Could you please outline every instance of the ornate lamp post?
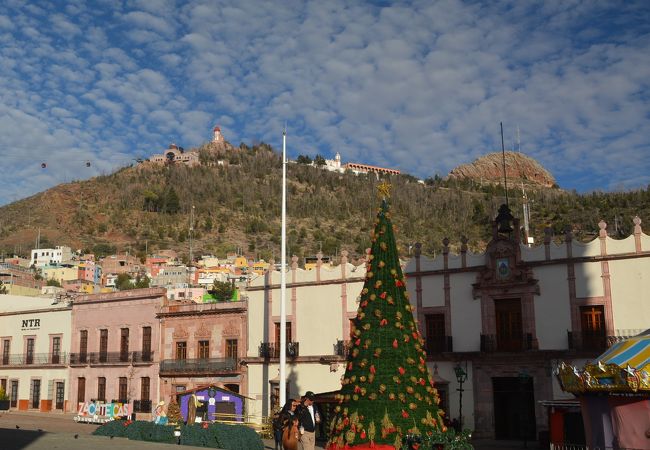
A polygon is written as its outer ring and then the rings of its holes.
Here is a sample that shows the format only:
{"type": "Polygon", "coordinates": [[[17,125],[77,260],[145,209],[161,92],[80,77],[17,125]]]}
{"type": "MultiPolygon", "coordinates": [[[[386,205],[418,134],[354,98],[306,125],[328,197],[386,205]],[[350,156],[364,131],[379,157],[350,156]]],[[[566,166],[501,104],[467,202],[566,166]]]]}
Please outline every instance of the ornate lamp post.
{"type": "Polygon", "coordinates": [[[462,403],[462,395],[464,390],[463,388],[463,384],[467,379],[467,372],[461,366],[458,362],[454,369],[455,374],[458,384],[459,382],[459,387],[457,390],[459,393],[459,430],[457,431],[462,431],[463,427],[462,403]]]}

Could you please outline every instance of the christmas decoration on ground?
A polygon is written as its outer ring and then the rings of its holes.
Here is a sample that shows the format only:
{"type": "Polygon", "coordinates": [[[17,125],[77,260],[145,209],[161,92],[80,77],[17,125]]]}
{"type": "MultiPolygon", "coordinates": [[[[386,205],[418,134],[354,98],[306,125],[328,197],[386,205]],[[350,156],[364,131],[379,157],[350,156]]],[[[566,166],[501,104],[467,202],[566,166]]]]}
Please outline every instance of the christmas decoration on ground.
{"type": "Polygon", "coordinates": [[[167,412],[167,416],[169,424],[175,424],[183,422],[183,418],[181,414],[180,407],[173,395],[171,401],[169,404],[167,412]]]}
{"type": "Polygon", "coordinates": [[[330,438],[327,445],[327,450],[360,449],[393,449],[426,448],[421,444],[438,442],[444,445],[450,440],[446,438],[447,430],[443,423],[444,412],[438,406],[439,398],[427,367],[423,340],[417,329],[399,261],[388,204],[390,185],[383,182],[378,188],[382,201],[371,237],[371,251],[368,257],[366,278],[357,314],[351,334],[350,348],[336,412],[330,424],[330,438]]]}

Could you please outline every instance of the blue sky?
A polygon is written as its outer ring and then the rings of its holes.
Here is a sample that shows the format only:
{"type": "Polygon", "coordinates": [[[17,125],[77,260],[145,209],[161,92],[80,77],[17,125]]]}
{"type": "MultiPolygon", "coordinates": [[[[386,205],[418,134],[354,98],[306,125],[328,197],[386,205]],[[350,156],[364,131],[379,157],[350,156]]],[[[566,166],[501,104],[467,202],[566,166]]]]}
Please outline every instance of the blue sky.
{"type": "Polygon", "coordinates": [[[231,143],[266,141],[280,150],[282,125],[287,122],[289,156],[341,153],[343,161],[361,162],[400,169],[421,178],[446,174],[454,167],[500,149],[499,121],[504,123],[506,147],[519,149],[548,168],[563,188],[581,191],[631,189],[650,185],[650,1],[612,1],[586,0],[460,2],[454,1],[347,2],[343,0],[311,1],[235,1],[109,0],[53,2],[4,0],[0,6],[0,121],[2,172],[0,179],[0,206],[64,182],[109,173],[137,158],[159,153],[172,142],[187,148],[207,142],[216,123],[231,143]]]}

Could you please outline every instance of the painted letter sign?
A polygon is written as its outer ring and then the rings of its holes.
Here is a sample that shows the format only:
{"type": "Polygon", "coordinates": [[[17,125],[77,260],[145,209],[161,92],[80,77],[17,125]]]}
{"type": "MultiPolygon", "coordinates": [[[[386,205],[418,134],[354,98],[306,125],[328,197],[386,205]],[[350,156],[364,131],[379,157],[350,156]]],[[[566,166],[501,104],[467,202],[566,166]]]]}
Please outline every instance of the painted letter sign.
{"type": "Polygon", "coordinates": [[[118,403],[86,402],[80,402],[78,405],[78,410],[77,415],[73,418],[77,422],[103,423],[108,421],[127,417],[131,415],[130,404],[118,403]]]}

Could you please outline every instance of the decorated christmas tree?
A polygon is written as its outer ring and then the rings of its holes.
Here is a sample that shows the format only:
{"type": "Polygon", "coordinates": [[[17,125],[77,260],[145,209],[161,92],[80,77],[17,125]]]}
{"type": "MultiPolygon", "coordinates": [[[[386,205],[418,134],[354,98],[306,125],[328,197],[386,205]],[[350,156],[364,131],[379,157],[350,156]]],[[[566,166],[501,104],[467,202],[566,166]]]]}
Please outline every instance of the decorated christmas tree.
{"type": "Polygon", "coordinates": [[[372,448],[376,450],[409,448],[405,442],[439,442],[447,430],[443,423],[444,412],[439,408],[439,398],[427,366],[423,340],[417,329],[400,265],[390,216],[388,200],[390,185],[383,183],[378,187],[382,201],[371,237],[371,251],[368,257],[366,278],[351,336],[350,349],[335,416],[330,424],[330,437],[327,450],[372,448]]]}

